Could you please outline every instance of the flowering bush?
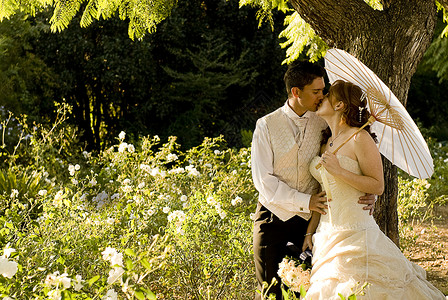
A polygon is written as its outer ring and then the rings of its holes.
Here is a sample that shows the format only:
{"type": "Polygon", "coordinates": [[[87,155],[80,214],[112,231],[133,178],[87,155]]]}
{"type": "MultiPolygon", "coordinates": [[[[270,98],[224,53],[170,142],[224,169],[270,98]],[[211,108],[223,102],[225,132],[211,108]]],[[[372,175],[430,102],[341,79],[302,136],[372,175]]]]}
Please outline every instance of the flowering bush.
{"type": "MultiPolygon", "coordinates": [[[[248,298],[254,294],[254,280],[251,249],[252,220],[249,215],[255,210],[256,195],[251,183],[250,170],[250,152],[246,149],[235,150],[226,148],[223,138],[205,139],[202,145],[182,153],[173,136],[163,145],[157,136],[143,138],[134,145],[125,141],[126,135],[122,131],[115,144],[98,155],[84,152],[66,157],[55,151],[56,159],[40,160],[39,168],[33,164],[27,168],[35,170],[28,178],[40,178],[32,193],[26,191],[31,185],[18,189],[13,180],[9,180],[11,188],[0,195],[1,203],[8,203],[0,219],[0,240],[6,254],[11,244],[16,250],[9,258],[1,257],[0,295],[14,299],[112,299],[135,298],[139,299],[248,298]],[[60,161],[58,173],[48,171],[54,166],[54,161],[60,161]]],[[[34,147],[48,150],[46,141],[35,138],[34,147]]],[[[5,171],[15,175],[14,169],[22,166],[17,165],[5,171]]]]}
{"type": "MultiPolygon", "coordinates": [[[[173,136],[163,144],[157,136],[145,137],[133,142],[127,140],[124,131],[119,134],[116,144],[97,154],[85,152],[77,145],[74,128],[61,127],[59,122],[48,130],[41,126],[28,128],[27,143],[2,148],[2,157],[9,157],[1,163],[0,178],[0,248],[4,252],[0,258],[0,296],[5,299],[245,299],[253,297],[256,287],[252,253],[252,214],[255,210],[257,195],[251,180],[249,149],[229,149],[222,138],[205,138],[203,144],[183,152],[173,136]],[[11,148],[14,153],[7,153],[11,148]]],[[[403,197],[414,196],[419,199],[426,194],[427,184],[418,181],[419,189],[405,184],[403,197]]],[[[299,275],[293,272],[286,282],[292,286],[299,275]]],[[[439,185],[436,178],[430,180],[431,186],[439,185]]]]}

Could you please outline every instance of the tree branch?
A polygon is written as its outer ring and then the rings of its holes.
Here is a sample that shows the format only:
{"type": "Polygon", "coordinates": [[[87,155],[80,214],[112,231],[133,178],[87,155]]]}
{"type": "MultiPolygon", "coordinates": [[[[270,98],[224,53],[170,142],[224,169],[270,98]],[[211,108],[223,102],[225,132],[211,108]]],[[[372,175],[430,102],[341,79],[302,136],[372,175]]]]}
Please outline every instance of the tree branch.
{"type": "Polygon", "coordinates": [[[382,13],[373,9],[362,0],[341,0],[337,1],[305,0],[289,0],[294,8],[307,23],[309,23],[319,36],[331,47],[337,47],[343,49],[354,39],[356,38],[354,28],[359,32],[359,28],[363,27],[367,33],[369,27],[377,25],[378,19],[382,13]]]}

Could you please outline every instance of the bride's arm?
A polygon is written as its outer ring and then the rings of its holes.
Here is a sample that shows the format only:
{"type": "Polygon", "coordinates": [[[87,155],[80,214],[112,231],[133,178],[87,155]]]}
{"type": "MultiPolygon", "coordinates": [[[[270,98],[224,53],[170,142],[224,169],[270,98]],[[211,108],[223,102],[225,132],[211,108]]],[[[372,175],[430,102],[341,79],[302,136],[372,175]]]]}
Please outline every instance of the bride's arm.
{"type": "Polygon", "coordinates": [[[329,173],[336,177],[337,177],[353,187],[363,192],[377,195],[381,195],[384,190],[384,177],[381,156],[374,141],[368,132],[364,130],[362,130],[355,139],[353,148],[361,169],[363,175],[358,175],[341,167],[335,155],[327,152],[323,156],[324,162],[322,163],[329,173]]]}
{"type": "Polygon", "coordinates": [[[312,216],[309,223],[307,228],[307,232],[305,235],[304,242],[302,247],[302,251],[305,251],[308,247],[311,251],[313,247],[312,240],[312,236],[315,232],[320,220],[321,214],[317,212],[313,211],[312,216]]]}

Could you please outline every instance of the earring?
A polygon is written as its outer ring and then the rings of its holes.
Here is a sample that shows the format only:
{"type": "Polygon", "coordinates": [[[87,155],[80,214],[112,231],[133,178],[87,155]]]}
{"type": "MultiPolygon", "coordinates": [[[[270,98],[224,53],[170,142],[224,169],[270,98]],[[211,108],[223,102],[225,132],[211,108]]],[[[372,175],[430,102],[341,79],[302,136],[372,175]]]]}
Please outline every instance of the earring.
{"type": "Polygon", "coordinates": [[[360,124],[362,120],[362,112],[365,107],[359,107],[359,120],[360,124]]]}

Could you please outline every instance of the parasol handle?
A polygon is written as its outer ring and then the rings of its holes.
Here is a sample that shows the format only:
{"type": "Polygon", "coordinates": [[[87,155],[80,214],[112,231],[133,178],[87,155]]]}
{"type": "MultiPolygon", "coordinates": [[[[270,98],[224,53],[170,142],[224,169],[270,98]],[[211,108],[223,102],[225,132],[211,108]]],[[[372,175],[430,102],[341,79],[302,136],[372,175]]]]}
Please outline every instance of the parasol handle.
{"type": "MultiPolygon", "coordinates": [[[[374,116],[370,116],[367,122],[361,127],[357,130],[349,137],[340,145],[331,153],[336,154],[339,149],[344,145],[352,138],[367,126],[371,124],[376,121],[376,120],[374,116]]],[[[318,169],[321,167],[321,163],[318,163],[315,168],[318,169]]]]}

